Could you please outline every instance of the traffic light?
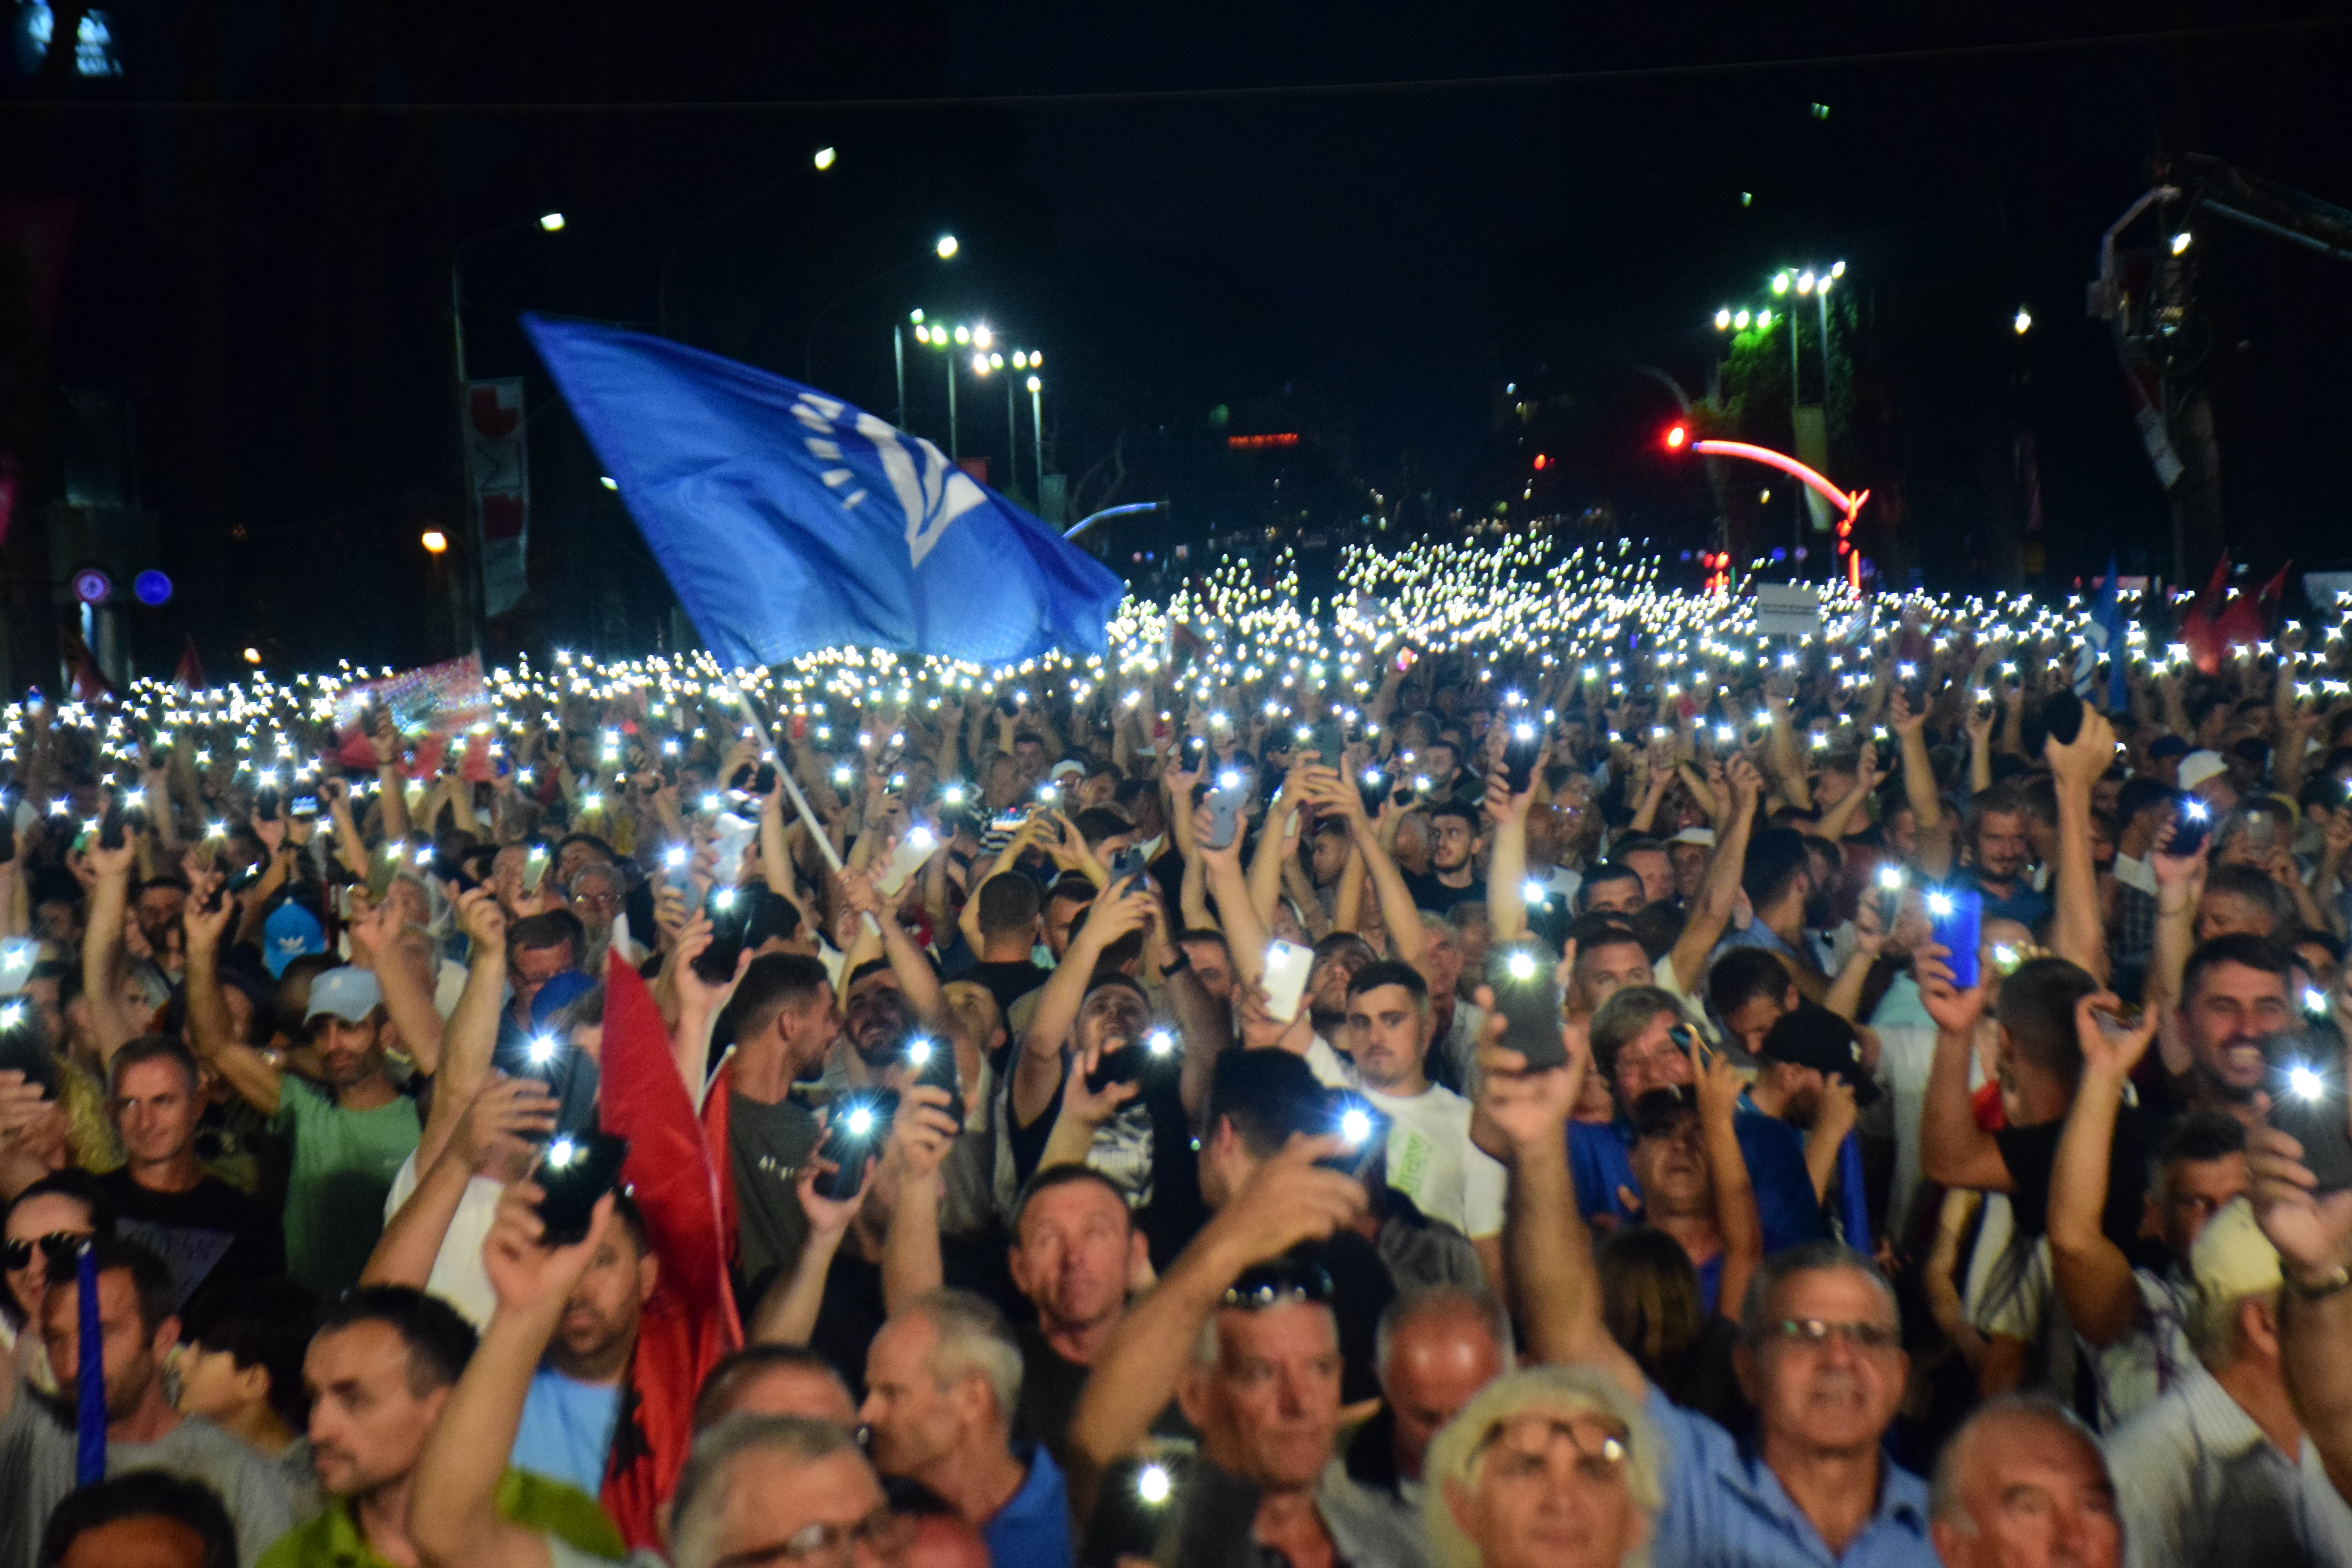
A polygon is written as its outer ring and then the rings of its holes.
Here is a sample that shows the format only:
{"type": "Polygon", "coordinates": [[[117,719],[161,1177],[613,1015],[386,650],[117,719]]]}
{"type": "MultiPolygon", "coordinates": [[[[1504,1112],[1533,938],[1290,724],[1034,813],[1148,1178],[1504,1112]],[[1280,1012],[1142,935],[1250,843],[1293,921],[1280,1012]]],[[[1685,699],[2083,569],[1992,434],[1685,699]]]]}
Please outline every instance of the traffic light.
{"type": "Polygon", "coordinates": [[[1664,437],[1664,444],[1668,450],[1678,452],[1687,445],[1690,437],[1686,426],[1677,423],[1668,429],[1664,437]]]}
{"type": "Polygon", "coordinates": [[[1547,455],[1538,452],[1533,459],[1533,467],[1535,470],[1541,471],[1549,466],[1549,459],[1547,455]]]}

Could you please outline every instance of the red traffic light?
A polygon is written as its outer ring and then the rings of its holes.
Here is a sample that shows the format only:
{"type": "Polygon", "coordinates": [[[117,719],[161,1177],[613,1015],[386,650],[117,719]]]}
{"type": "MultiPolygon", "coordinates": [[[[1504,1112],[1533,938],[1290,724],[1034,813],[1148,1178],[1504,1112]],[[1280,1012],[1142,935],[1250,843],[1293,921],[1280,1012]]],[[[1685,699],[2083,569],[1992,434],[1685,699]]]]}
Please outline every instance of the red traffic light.
{"type": "Polygon", "coordinates": [[[1547,468],[1549,461],[1547,455],[1538,453],[1533,459],[1533,468],[1539,471],[1547,468]]]}
{"type": "Polygon", "coordinates": [[[1670,427],[1664,436],[1664,444],[1670,451],[1679,451],[1686,445],[1689,439],[1687,427],[1680,423],[1670,427]]]}

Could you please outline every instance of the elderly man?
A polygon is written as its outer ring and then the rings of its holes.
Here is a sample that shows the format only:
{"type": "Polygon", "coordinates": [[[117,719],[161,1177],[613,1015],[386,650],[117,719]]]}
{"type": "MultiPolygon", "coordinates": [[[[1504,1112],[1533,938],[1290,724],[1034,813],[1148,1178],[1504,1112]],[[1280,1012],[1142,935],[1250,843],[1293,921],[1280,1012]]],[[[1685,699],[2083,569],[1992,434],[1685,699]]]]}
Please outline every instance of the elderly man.
{"type": "Polygon", "coordinates": [[[1461,1412],[1483,1388],[1513,1367],[1516,1349],[1508,1315],[1490,1293],[1457,1287],[1434,1287],[1397,1298],[1381,1316],[1376,1342],[1376,1367],[1382,1393],[1381,1410],[1360,1428],[1346,1451],[1348,1473],[1365,1487],[1396,1499],[1402,1509],[1416,1513],[1423,1504],[1425,1459],[1438,1431],[1461,1412]]]}
{"type": "Polygon", "coordinates": [[[858,1414],[869,1431],[869,1450],[881,1473],[919,1482],[951,1505],[985,1540],[993,1561],[1047,1568],[1073,1563],[1067,1496],[1062,1473],[1047,1451],[1034,1444],[1013,1445],[1009,1435],[1023,1381],[1021,1350],[1001,1313],[984,1299],[967,1291],[942,1289],[919,1296],[895,1313],[871,1343],[866,1363],[867,1398],[858,1414]]]}
{"type": "Polygon", "coordinates": [[[2003,1568],[2015,1563],[2066,1563],[2077,1568],[2120,1568],[2123,1540],[2114,1489],[2096,1440],[2070,1412],[2044,1399],[2009,1394],[1986,1403],[1948,1440],[1937,1463],[1931,1495],[1931,1535],[1946,1568],[2003,1568]]]}
{"type": "Polygon", "coordinates": [[[1511,1155],[1512,1204],[1506,1240],[1512,1275],[1528,1313],[1529,1350],[1545,1361],[1601,1371],[1643,1406],[1663,1439],[1662,1505],[1654,1536],[1658,1561],[1675,1564],[1861,1568],[1931,1563],[1925,1482],[1891,1464],[1881,1446],[1900,1404],[1907,1368],[1894,1292],[1867,1259],[1831,1242],[1802,1245],[1769,1257],[1747,1291],[1734,1368],[1759,1416],[1755,1444],[1744,1447],[1708,1418],[1672,1405],[1607,1331],[1588,1233],[1575,1211],[1564,1137],[1589,1060],[1580,1029],[1564,1029],[1569,1066],[1530,1072],[1519,1054],[1490,1046],[1482,1052],[1481,1121],[1511,1155]]]}
{"type": "Polygon", "coordinates": [[[1360,1216],[1366,1199],[1360,1182],[1315,1163],[1341,1152],[1334,1137],[1296,1138],[1257,1167],[1172,1265],[1157,1289],[1134,1305],[1090,1378],[1072,1423],[1073,1480],[1079,1518],[1089,1518],[1106,1470],[1131,1454],[1171,1394],[1202,1434],[1198,1459],[1160,1521],[1159,1562],[1255,1568],[1276,1552],[1296,1564],[1343,1560],[1356,1568],[1416,1568],[1425,1560],[1422,1544],[1389,1508],[1348,1477],[1333,1455],[1339,1418],[1340,1354],[1328,1274],[1284,1257],[1300,1243],[1325,1237],[1360,1216]],[[1188,1363],[1170,1352],[1186,1343],[1196,1347],[1188,1363]]]}
{"type": "Polygon", "coordinates": [[[2248,1563],[2352,1562],[2352,1512],[2331,1483],[2283,1376],[2280,1326],[2284,1278],[2278,1252],[2259,1229],[2249,1204],[2234,1200],[2208,1221],[2189,1252],[2198,1298],[2189,1333],[2200,1364],[2108,1439],[2107,1447],[2133,1563],[2150,1568],[2248,1563]]]}
{"type": "Polygon", "coordinates": [[[1431,1447],[1423,1514],[1439,1568],[1616,1568],[1637,1560],[1651,1533],[1661,1501],[1659,1438],[1637,1405],[1604,1376],[1580,1369],[1540,1368],[1512,1373],[1490,1384],[1443,1430],[1431,1447]]]}
{"type": "Polygon", "coordinates": [[[1013,1215],[1009,1267],[1014,1285],[1036,1310],[1036,1322],[1018,1331],[1024,1371],[1013,1428],[1017,1438],[1041,1443],[1059,1462],[1066,1459],[1067,1426],[1089,1372],[1124,1318],[1129,1289],[1150,1277],[1143,1237],[1117,1185],[1087,1166],[1073,1164],[1049,1167],[1032,1181],[1013,1215]]]}

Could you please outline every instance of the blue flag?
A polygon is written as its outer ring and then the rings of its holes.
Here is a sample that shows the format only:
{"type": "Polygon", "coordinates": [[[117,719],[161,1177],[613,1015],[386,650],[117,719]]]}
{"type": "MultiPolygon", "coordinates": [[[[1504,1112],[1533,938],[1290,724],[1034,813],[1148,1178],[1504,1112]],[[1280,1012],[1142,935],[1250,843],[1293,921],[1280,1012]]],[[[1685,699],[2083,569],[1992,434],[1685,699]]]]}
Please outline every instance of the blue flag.
{"type": "Polygon", "coordinates": [[[108,1417],[95,1247],[85,1241],[79,1249],[77,1268],[78,1302],[77,1419],[77,1486],[87,1486],[105,1478],[108,1443],[108,1417]]]}
{"type": "Polygon", "coordinates": [[[2126,622],[2120,606],[2116,557],[2112,552],[2102,586],[2092,605],[2089,623],[2085,629],[2085,647],[2075,683],[2076,695],[2089,697],[2097,656],[2103,653],[2109,661],[2108,691],[2104,706],[2110,714],[2123,711],[2127,703],[2126,671],[2127,653],[2126,622]]]}
{"type": "Polygon", "coordinates": [[[526,330],[709,648],[724,665],[775,665],[801,653],[837,645],[879,647],[998,664],[1056,649],[1107,654],[1107,627],[1125,592],[1107,567],[951,464],[935,447],[816,389],[656,336],[526,315],[526,330]]]}

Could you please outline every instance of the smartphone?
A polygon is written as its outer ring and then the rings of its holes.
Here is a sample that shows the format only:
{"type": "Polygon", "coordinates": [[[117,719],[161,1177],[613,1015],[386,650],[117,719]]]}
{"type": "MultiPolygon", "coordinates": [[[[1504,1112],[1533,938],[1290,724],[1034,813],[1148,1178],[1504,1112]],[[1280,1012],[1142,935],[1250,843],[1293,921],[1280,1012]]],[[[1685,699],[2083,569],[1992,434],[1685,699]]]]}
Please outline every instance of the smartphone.
{"type": "Polygon", "coordinates": [[[1339,765],[1346,743],[1343,725],[1335,718],[1327,718],[1312,726],[1302,744],[1318,752],[1320,765],[1336,768],[1339,765]]]}
{"type": "Polygon", "coordinates": [[[825,1131],[813,1156],[833,1163],[838,1168],[820,1177],[816,1184],[822,1195],[838,1203],[856,1196],[863,1185],[865,1162],[878,1150],[887,1138],[898,1104],[897,1092],[884,1089],[870,1097],[844,1100],[828,1119],[825,1131]]]}
{"type": "Polygon", "coordinates": [[[704,901],[704,910],[712,924],[713,935],[709,945],[691,963],[695,974],[712,984],[725,984],[732,980],[758,892],[726,885],[713,886],[704,901]]]}
{"type": "Polygon", "coordinates": [[[2211,826],[2210,809],[2201,798],[2183,794],[2177,805],[2174,818],[2174,835],[2166,853],[2178,858],[2192,857],[2204,847],[2211,826]]]}
{"type": "Polygon", "coordinates": [[[1018,716],[1020,706],[1012,692],[1000,691],[995,698],[995,703],[1000,711],[1007,717],[1018,716]]]}
{"type": "Polygon", "coordinates": [[[1510,794],[1516,795],[1525,792],[1531,786],[1535,769],[1542,750],[1541,730],[1531,721],[1521,719],[1513,722],[1503,750],[1502,760],[1510,794]]]}
{"type": "Polygon", "coordinates": [[[2302,1145],[2304,1165],[2313,1173],[2321,1194],[2352,1189],[2352,1130],[2347,1130],[2345,1044],[2331,1029],[2315,1028],[2274,1034],[2264,1045],[2269,1060],[2270,1124],[2293,1137],[2302,1145]]]}
{"type": "Polygon", "coordinates": [[[1340,1152],[1317,1160],[1317,1165],[1360,1179],[1384,1159],[1391,1120],[1359,1094],[1341,1093],[1334,1096],[1335,1110],[1331,1131],[1342,1140],[1344,1147],[1340,1152]]]}
{"type": "Polygon", "coordinates": [[[1267,948],[1263,980],[1269,1016],[1285,1023],[1296,1020],[1315,958],[1311,949],[1277,938],[1267,948]]]}
{"type": "Polygon", "coordinates": [[[953,1042],[919,1034],[910,1037],[905,1047],[905,1060],[915,1071],[915,1083],[942,1089],[949,1095],[949,1111],[961,1127],[967,1112],[953,1042]]]}
{"type": "Polygon", "coordinates": [[[2084,720],[2084,706],[2081,699],[2070,690],[2059,690],[2050,694],[2042,703],[2041,717],[2043,728],[2061,746],[2073,744],[2080,733],[2084,720]]]}
{"type": "Polygon", "coordinates": [[[1487,978],[1498,1011],[1507,1022],[1499,1044],[1524,1056],[1530,1069],[1540,1070],[1565,1066],[1567,1058],[1561,1030],[1561,996],[1556,975],[1558,961],[1537,942],[1524,941],[1500,945],[1490,954],[1487,978]]]}
{"type": "Polygon", "coordinates": [[[544,846],[533,845],[528,849],[521,881],[521,889],[524,896],[528,897],[537,893],[552,860],[544,846]]]}
{"type": "Polygon", "coordinates": [[[1189,734],[1179,743],[1180,770],[1187,773],[1196,773],[1204,766],[1207,757],[1207,739],[1203,736],[1189,734]]]}
{"type": "Polygon", "coordinates": [[[275,786],[265,785],[255,791],[253,810],[254,815],[263,820],[276,820],[280,815],[280,797],[278,790],[275,786]]]}
{"type": "Polygon", "coordinates": [[[299,795],[292,798],[289,808],[291,816],[297,818],[315,818],[320,814],[318,797],[314,795],[299,795]]]}
{"type": "Polygon", "coordinates": [[[1946,962],[1951,970],[1956,989],[1966,990],[1978,984],[1980,978],[1979,949],[1982,914],[1982,894],[1975,889],[1930,889],[1926,900],[1933,942],[1949,950],[1946,962]]]}
{"type": "Polygon", "coordinates": [[[16,835],[13,811],[8,808],[5,799],[0,799],[0,863],[5,863],[15,859],[16,855],[16,835]]]}
{"type": "Polygon", "coordinates": [[[721,879],[731,881],[739,875],[746,851],[758,832],[757,822],[723,810],[713,821],[712,845],[716,852],[715,875],[721,879]]]}
{"type": "Polygon", "coordinates": [[[1892,933],[1900,912],[1901,900],[1906,879],[1906,872],[1899,864],[1882,865],[1876,875],[1874,897],[1882,936],[1892,933]]]}
{"type": "Polygon", "coordinates": [[[1358,781],[1359,795],[1367,816],[1376,817],[1383,808],[1388,798],[1390,781],[1386,773],[1376,763],[1368,763],[1360,774],[1358,781]]]}
{"type": "Polygon", "coordinates": [[[127,813],[121,803],[118,800],[110,803],[101,815],[97,839],[99,845],[109,849],[120,849],[126,842],[127,813]]]}
{"type": "Polygon", "coordinates": [[[625,1138],[602,1132],[585,1131],[556,1137],[549,1143],[534,1176],[545,1194],[535,1207],[543,1226],[542,1243],[551,1247],[575,1244],[586,1238],[596,1202],[617,1185],[628,1145],[625,1138]]]}
{"type": "Polygon", "coordinates": [[[1090,1092],[1098,1094],[1112,1084],[1141,1081],[1151,1069],[1173,1065],[1178,1059],[1178,1039],[1173,1030],[1161,1026],[1154,1026],[1146,1031],[1141,1040],[1122,1045],[1118,1049],[1103,1054],[1086,1079],[1090,1092]]]}
{"type": "Polygon", "coordinates": [[[27,1003],[12,1002],[0,1009],[0,1018],[9,1022],[0,1024],[0,1070],[13,1069],[23,1073],[26,1081],[39,1086],[44,1099],[55,1100],[58,1095],[60,1072],[58,1060],[41,1041],[27,1003]]]}
{"type": "Polygon", "coordinates": [[[463,855],[437,847],[431,858],[431,873],[436,880],[455,884],[460,891],[471,890],[481,884],[467,871],[463,855]]]}
{"type": "Polygon", "coordinates": [[[1108,870],[1112,886],[1143,877],[1147,870],[1147,863],[1141,847],[1131,847],[1117,852],[1113,857],[1108,870]]]}
{"type": "Polygon", "coordinates": [[[665,880],[668,886],[683,890],[690,890],[692,857],[685,846],[672,846],[664,852],[663,861],[665,880]]]}
{"type": "Polygon", "coordinates": [[[1212,812],[1212,824],[1206,847],[1222,850],[1234,844],[1240,831],[1242,811],[1247,797],[1247,787],[1239,771],[1228,770],[1220,773],[1216,783],[1205,797],[1212,812]]]}
{"type": "Polygon", "coordinates": [[[1012,810],[999,814],[992,818],[989,825],[991,832],[1008,836],[1019,829],[1026,819],[1025,814],[1018,810],[1012,810]]]}
{"type": "Polygon", "coordinates": [[[2248,810],[2243,813],[2243,836],[2248,845],[2267,855],[2276,840],[2278,825],[2276,817],[2270,813],[2259,810],[2248,810]]]}
{"type": "Polygon", "coordinates": [[[1035,788],[1034,797],[1038,805],[1048,810],[1059,809],[1062,800],[1062,793],[1058,785],[1047,781],[1035,788]]]}

